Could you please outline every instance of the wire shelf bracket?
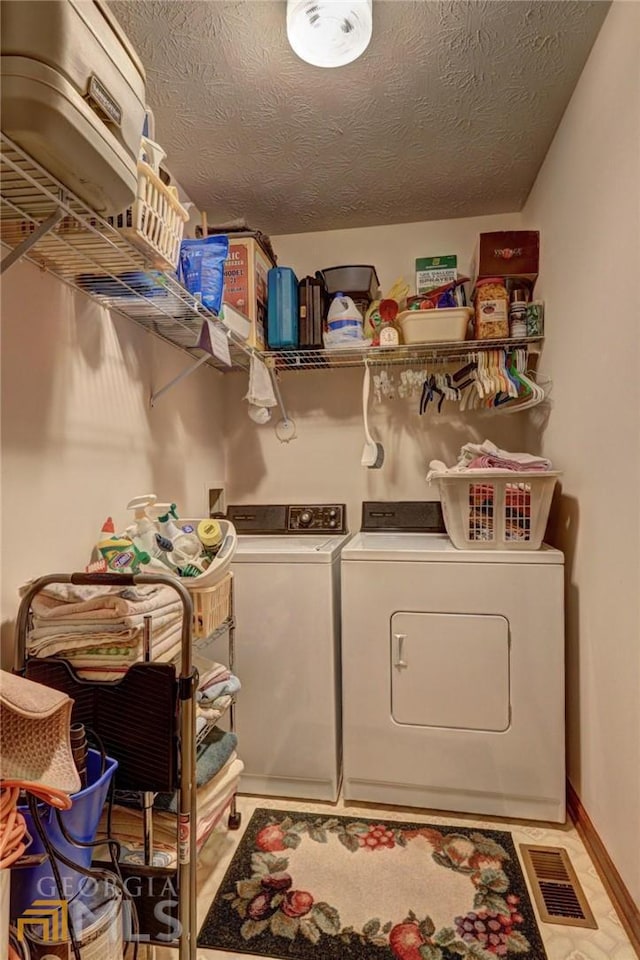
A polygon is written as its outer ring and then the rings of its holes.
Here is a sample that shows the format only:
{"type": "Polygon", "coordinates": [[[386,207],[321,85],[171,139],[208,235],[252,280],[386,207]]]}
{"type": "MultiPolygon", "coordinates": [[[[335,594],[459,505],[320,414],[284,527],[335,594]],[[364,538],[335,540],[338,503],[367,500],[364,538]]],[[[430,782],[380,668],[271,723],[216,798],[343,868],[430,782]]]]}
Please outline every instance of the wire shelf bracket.
{"type": "Polygon", "coordinates": [[[48,218],[17,246],[9,251],[0,263],[0,274],[2,274],[11,266],[25,255],[37,243],[59,223],[64,218],[64,213],[61,208],[57,208],[48,218]]]}
{"type": "Polygon", "coordinates": [[[166,393],[209,360],[209,356],[205,354],[184,370],[162,387],[151,395],[150,400],[150,406],[153,407],[158,400],[166,393]]]}
{"type": "Polygon", "coordinates": [[[155,268],[151,255],[134,246],[117,227],[117,218],[105,219],[87,206],[2,132],[0,158],[0,240],[10,248],[2,261],[2,272],[22,257],[55,276],[73,289],[83,293],[105,308],[121,315],[197,359],[196,348],[203,320],[211,320],[228,333],[231,367],[214,355],[207,355],[208,364],[219,371],[248,369],[251,351],[238,336],[182,286],[174,275],[155,268]]]}

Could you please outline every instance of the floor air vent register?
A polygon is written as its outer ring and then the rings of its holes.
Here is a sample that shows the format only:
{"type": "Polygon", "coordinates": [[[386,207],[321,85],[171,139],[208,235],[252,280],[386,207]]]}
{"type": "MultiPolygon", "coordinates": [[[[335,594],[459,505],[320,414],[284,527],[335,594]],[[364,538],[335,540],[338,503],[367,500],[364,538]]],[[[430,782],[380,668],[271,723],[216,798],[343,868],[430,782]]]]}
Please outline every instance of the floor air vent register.
{"type": "Polygon", "coordinates": [[[524,865],[540,917],[543,922],[594,929],[598,927],[566,850],[558,847],[519,844],[524,865]]]}

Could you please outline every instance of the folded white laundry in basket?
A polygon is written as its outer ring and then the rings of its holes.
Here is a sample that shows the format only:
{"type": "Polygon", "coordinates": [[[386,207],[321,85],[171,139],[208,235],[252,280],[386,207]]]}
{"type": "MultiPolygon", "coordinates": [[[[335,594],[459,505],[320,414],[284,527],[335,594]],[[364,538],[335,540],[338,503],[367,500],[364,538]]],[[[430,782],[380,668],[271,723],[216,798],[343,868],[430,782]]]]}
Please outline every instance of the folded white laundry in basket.
{"type": "Polygon", "coordinates": [[[427,481],[435,474],[464,472],[468,470],[491,472],[509,470],[516,472],[534,471],[539,472],[546,472],[552,470],[552,463],[548,459],[526,453],[512,453],[500,449],[489,440],[485,440],[482,444],[470,443],[465,444],[461,449],[457,465],[448,468],[442,461],[436,460],[431,461],[427,481]]]}

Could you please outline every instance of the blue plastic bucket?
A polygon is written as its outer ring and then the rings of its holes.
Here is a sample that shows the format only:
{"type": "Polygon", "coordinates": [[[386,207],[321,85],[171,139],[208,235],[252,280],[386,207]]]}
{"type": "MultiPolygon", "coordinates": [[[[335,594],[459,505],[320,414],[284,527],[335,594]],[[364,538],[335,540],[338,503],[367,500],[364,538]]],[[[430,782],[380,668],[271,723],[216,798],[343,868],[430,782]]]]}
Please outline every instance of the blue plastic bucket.
{"type": "MultiPolygon", "coordinates": [[[[60,814],[65,828],[70,837],[83,842],[89,842],[95,839],[110,783],[118,765],[117,761],[107,757],[104,772],[100,775],[102,758],[98,751],[89,749],[87,757],[87,787],[72,796],[72,808],[60,814]]],[[[11,918],[17,918],[37,900],[60,900],[59,894],[51,865],[48,858],[40,866],[12,870],[11,883],[11,918]]],[[[47,836],[55,848],[76,864],[86,868],[90,866],[92,857],[92,848],[80,847],[67,842],[61,834],[54,809],[45,804],[40,804],[40,820],[47,836]]],[[[78,872],[57,861],[62,881],[65,899],[71,899],[78,891],[85,877],[78,872]]],[[[36,830],[28,806],[20,806],[19,810],[25,818],[27,829],[33,841],[26,850],[26,854],[44,853],[44,847],[36,830]]]]}

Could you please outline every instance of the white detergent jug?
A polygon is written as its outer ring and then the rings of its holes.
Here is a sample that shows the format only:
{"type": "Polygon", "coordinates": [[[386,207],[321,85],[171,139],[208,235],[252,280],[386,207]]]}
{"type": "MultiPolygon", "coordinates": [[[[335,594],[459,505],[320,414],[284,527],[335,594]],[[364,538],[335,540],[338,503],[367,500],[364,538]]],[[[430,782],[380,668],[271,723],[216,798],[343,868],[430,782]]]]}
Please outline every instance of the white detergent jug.
{"type": "Polygon", "coordinates": [[[351,340],[363,340],[363,317],[351,298],[341,293],[337,293],[330,306],[327,319],[327,329],[330,339],[335,342],[347,342],[351,340]]]}

